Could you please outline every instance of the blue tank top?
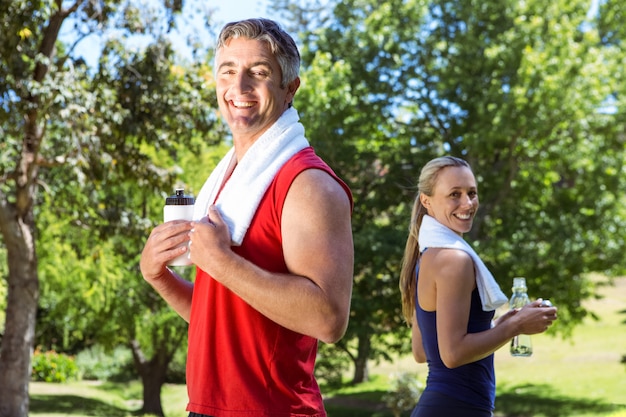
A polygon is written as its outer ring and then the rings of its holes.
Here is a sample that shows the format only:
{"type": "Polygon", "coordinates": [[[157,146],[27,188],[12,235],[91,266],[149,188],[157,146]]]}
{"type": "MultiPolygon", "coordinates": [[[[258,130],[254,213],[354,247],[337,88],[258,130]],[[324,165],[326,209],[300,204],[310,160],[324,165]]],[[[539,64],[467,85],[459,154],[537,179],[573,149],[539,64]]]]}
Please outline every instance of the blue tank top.
{"type": "MultiPolygon", "coordinates": [[[[480,360],[452,369],[446,367],[441,359],[436,328],[436,312],[429,312],[420,308],[417,298],[417,289],[416,292],[416,317],[422,336],[423,343],[427,359],[428,371],[427,382],[425,390],[435,391],[487,410],[493,410],[495,402],[495,386],[494,355],[492,354],[480,360]]],[[[470,315],[468,325],[468,333],[474,333],[489,330],[495,311],[483,312],[478,290],[474,289],[471,296],[470,315]]],[[[416,269],[416,277],[418,276],[419,265],[416,269]]]]}

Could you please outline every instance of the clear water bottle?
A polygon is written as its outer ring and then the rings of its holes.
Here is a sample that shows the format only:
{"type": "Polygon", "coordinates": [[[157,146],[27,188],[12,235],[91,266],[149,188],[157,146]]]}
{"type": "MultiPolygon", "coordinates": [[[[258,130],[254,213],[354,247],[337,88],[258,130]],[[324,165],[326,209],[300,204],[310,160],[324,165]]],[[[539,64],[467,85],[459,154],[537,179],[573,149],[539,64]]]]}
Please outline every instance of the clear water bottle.
{"type": "MultiPolygon", "coordinates": [[[[512,289],[513,293],[509,303],[511,308],[514,309],[521,308],[530,303],[530,300],[527,291],[526,280],[522,277],[515,277],[513,281],[513,285],[512,289]]],[[[532,350],[531,335],[521,334],[514,337],[511,342],[510,349],[511,356],[532,356],[532,350]]]]}
{"type": "MultiPolygon", "coordinates": [[[[189,220],[193,220],[194,205],[195,201],[194,197],[184,194],[184,189],[176,189],[175,194],[166,198],[164,209],[164,221],[179,220],[177,219],[189,220]]],[[[191,265],[187,251],[181,255],[170,261],[169,266],[184,266],[191,265]]]]}

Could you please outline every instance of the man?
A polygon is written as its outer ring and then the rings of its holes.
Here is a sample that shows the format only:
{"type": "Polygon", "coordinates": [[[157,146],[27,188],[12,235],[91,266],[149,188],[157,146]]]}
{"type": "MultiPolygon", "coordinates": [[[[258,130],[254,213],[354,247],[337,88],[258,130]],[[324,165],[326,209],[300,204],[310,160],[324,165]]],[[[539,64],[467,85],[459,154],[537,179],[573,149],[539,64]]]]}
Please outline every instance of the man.
{"type": "Polygon", "coordinates": [[[219,36],[215,63],[217,99],[221,113],[231,130],[234,146],[211,174],[197,197],[193,222],[173,221],[159,225],[151,233],[141,256],[141,270],[145,279],[189,324],[189,343],[187,371],[190,416],[234,417],[325,416],[322,398],[313,374],[318,340],[329,343],[338,341],[345,332],[349,316],[354,254],[351,230],[352,197],[348,188],[314,152],[304,137],[304,130],[291,103],[299,86],[300,55],[293,39],[274,22],[266,19],[252,19],[226,24],[219,36]],[[185,250],[198,269],[194,284],[183,280],[165,265],[185,250]]]}

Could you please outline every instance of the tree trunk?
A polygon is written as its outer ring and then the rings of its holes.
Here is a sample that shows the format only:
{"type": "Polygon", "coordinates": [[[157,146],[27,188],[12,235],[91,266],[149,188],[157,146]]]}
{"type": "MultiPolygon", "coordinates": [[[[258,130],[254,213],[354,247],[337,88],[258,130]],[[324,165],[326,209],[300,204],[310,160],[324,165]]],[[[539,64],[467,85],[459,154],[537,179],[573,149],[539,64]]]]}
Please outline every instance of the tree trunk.
{"type": "MultiPolygon", "coordinates": [[[[31,360],[34,341],[36,314],[39,298],[39,283],[37,271],[35,224],[33,207],[37,190],[38,162],[39,152],[44,133],[45,118],[40,113],[40,97],[31,91],[21,98],[29,103],[24,116],[24,134],[20,156],[14,171],[10,176],[15,182],[15,193],[12,199],[0,190],[0,229],[7,251],[9,271],[8,276],[8,289],[5,330],[0,347],[0,417],[28,417],[29,399],[28,390],[31,373],[31,360]]],[[[79,6],[80,2],[76,2],[71,10],[59,10],[51,16],[42,38],[38,53],[47,58],[52,59],[61,26],[66,17],[79,6]]],[[[37,84],[43,82],[49,71],[48,62],[41,60],[36,64],[32,78],[37,84]]]]}
{"type": "Polygon", "coordinates": [[[153,375],[160,373],[158,370],[154,369],[146,374],[141,376],[143,387],[143,405],[141,411],[145,414],[151,414],[162,417],[164,416],[161,399],[161,391],[165,381],[164,374],[162,377],[159,375],[153,375]]]}
{"type": "Polygon", "coordinates": [[[173,355],[169,353],[167,347],[161,345],[157,345],[154,355],[150,360],[146,359],[137,340],[131,341],[131,348],[135,365],[141,377],[143,388],[143,405],[140,411],[145,414],[152,414],[160,417],[164,417],[161,399],[161,391],[166,379],[166,375],[170,361],[172,360],[173,355]]]}
{"type": "Polygon", "coordinates": [[[367,335],[359,335],[358,340],[358,351],[357,356],[354,362],[355,369],[354,370],[354,374],[352,382],[354,384],[365,382],[369,380],[368,364],[368,360],[371,348],[371,342],[369,334],[367,335]]]}
{"type": "Polygon", "coordinates": [[[37,307],[39,296],[39,287],[33,230],[32,226],[25,223],[17,215],[14,207],[5,203],[0,203],[0,227],[7,250],[9,270],[5,331],[0,345],[0,417],[27,417],[29,406],[28,390],[31,373],[31,359],[33,348],[37,307]]]}

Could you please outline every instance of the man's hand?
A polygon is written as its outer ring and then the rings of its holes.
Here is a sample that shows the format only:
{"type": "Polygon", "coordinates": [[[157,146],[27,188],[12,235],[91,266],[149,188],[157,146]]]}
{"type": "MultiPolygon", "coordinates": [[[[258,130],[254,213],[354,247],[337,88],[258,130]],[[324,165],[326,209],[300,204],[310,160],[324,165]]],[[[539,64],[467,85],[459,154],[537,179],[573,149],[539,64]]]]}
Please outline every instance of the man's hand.
{"type": "Polygon", "coordinates": [[[153,229],[143,249],[140,262],[140,268],[145,281],[152,282],[159,279],[165,273],[168,262],[187,251],[187,246],[186,242],[189,241],[189,232],[192,226],[191,222],[184,220],[174,220],[161,224],[153,229]]]}

